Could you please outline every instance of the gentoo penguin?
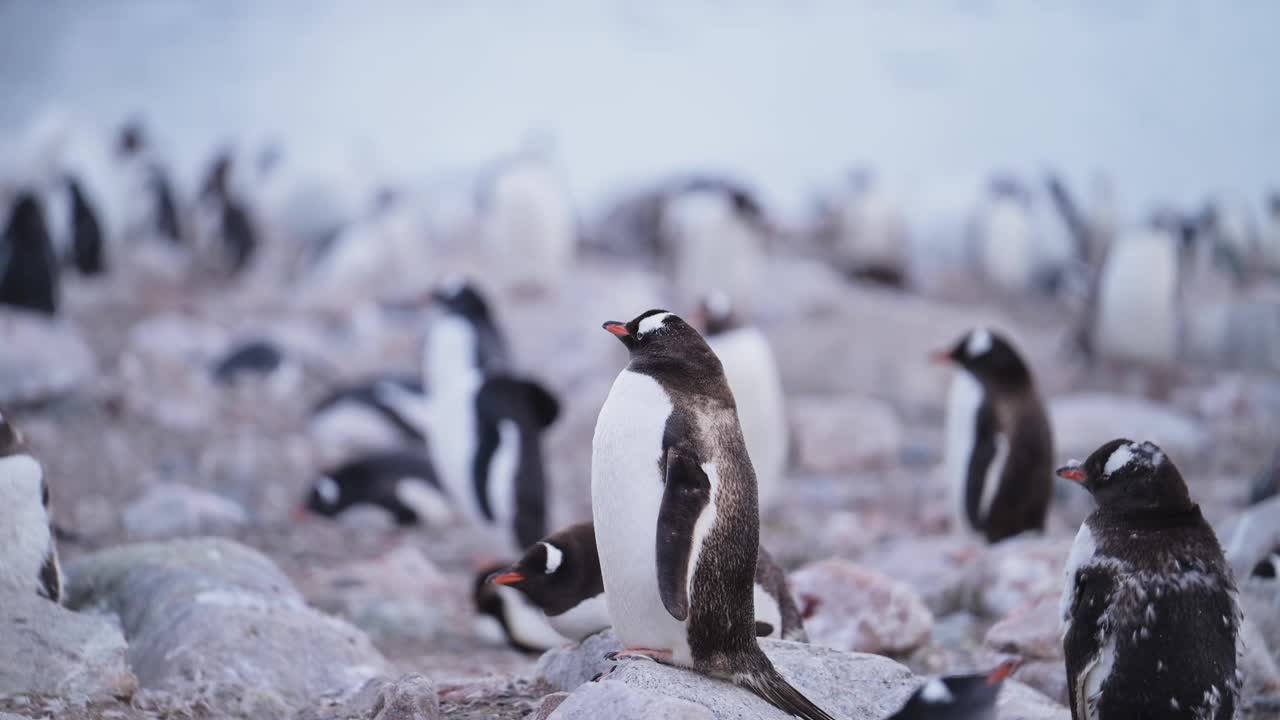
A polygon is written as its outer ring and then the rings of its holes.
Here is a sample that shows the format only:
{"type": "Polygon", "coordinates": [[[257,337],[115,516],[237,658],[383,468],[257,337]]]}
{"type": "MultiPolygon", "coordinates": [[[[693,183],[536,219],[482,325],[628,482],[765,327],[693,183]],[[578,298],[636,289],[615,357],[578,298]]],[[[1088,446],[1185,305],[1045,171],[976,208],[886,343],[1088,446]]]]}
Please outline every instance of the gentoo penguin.
{"type": "MultiPolygon", "coordinates": [[[[583,522],[558,531],[532,546],[518,562],[497,571],[491,579],[494,583],[516,588],[547,615],[548,621],[557,632],[573,640],[580,640],[611,625],[601,575],[593,523],[583,522]]],[[[807,642],[801,615],[788,586],[785,573],[761,546],[755,571],[754,600],[757,636],[807,642]]]]}
{"type": "Polygon", "coordinates": [[[214,246],[209,248],[217,257],[217,261],[232,275],[239,274],[251,261],[258,246],[258,238],[247,205],[237,197],[231,186],[231,177],[233,157],[230,151],[222,151],[215,159],[203,185],[200,197],[203,213],[207,218],[209,237],[214,246]]]}
{"type": "Polygon", "coordinates": [[[992,180],[977,213],[975,224],[977,260],[983,274],[989,282],[1005,293],[1018,294],[1030,289],[1037,264],[1037,240],[1030,193],[1023,184],[1011,178],[999,177],[992,180]]]}
{"type": "Polygon", "coordinates": [[[464,277],[457,276],[447,280],[431,293],[432,302],[444,311],[444,317],[434,320],[428,330],[426,353],[441,352],[457,353],[457,357],[468,351],[472,354],[471,365],[487,375],[512,369],[512,363],[505,337],[498,325],[488,302],[475,284],[464,277]],[[453,343],[463,344],[464,348],[454,348],[453,343]]]}
{"type": "Polygon", "coordinates": [[[1028,530],[1043,530],[1053,485],[1052,436],[1048,419],[1031,372],[1012,345],[1000,334],[978,327],[961,338],[951,350],[935,353],[935,360],[956,365],[959,370],[953,378],[947,404],[944,459],[961,525],[967,525],[993,543],[1028,530]]]}
{"type": "Polygon", "coordinates": [[[1097,356],[1118,361],[1158,367],[1173,365],[1179,348],[1180,325],[1178,241],[1167,228],[1153,226],[1147,229],[1122,235],[1110,248],[1098,279],[1097,294],[1088,345],[1097,356]]]}
{"type": "Polygon", "coordinates": [[[427,399],[420,375],[404,373],[384,373],[333,389],[313,406],[308,421],[308,433],[316,447],[324,449],[323,456],[335,459],[369,451],[423,443],[427,436],[427,429],[422,426],[422,408],[426,407],[427,399]],[[404,392],[386,392],[386,386],[396,385],[404,392]]]}
{"type": "Polygon", "coordinates": [[[431,460],[422,450],[406,450],[376,452],[356,457],[326,472],[311,484],[301,510],[332,518],[355,505],[370,505],[382,508],[390,513],[398,525],[444,525],[452,518],[451,501],[443,491],[431,460]]]}
{"type": "Polygon", "coordinates": [[[1070,704],[1074,720],[1108,720],[1146,717],[1227,720],[1234,717],[1241,682],[1236,670],[1241,616],[1232,574],[1214,533],[1189,495],[1186,484],[1171,460],[1154,443],[1115,439],[1095,450],[1083,464],[1075,460],[1058,469],[1058,475],[1083,485],[1098,503],[1083,523],[1068,558],[1061,606],[1070,704]]]}
{"type": "Polygon", "coordinates": [[[50,494],[41,465],[28,451],[20,431],[0,414],[0,589],[36,593],[59,604],[62,596],[62,580],[50,517],[50,494]]]}
{"type": "Polygon", "coordinates": [[[846,186],[835,200],[833,223],[833,258],[840,268],[852,276],[869,280],[893,287],[902,287],[906,284],[909,249],[907,221],[901,206],[893,195],[878,178],[868,171],[863,170],[854,173],[846,186]]]}
{"type": "Polygon", "coordinates": [[[779,371],[769,341],[758,328],[741,324],[736,315],[732,301],[726,293],[716,291],[704,298],[701,304],[700,315],[705,328],[706,341],[721,362],[737,407],[738,416],[757,479],[759,503],[762,512],[772,507],[782,487],[789,453],[790,432],[779,371]]]}
{"type": "Polygon", "coordinates": [[[488,638],[495,643],[506,643],[522,652],[535,654],[567,644],[572,640],[561,635],[549,624],[547,616],[525,594],[514,588],[492,582],[491,577],[505,569],[504,565],[493,565],[482,568],[474,579],[472,599],[478,614],[476,626],[477,634],[488,638]]]}
{"type": "Polygon", "coordinates": [[[139,122],[130,122],[121,128],[116,147],[118,161],[131,182],[136,206],[129,219],[134,232],[140,232],[175,243],[182,242],[183,237],[176,195],[167,173],[159,162],[155,161],[149,151],[145,130],[139,122]]]}
{"type": "Polygon", "coordinates": [[[547,290],[559,287],[577,245],[577,223],[567,193],[548,162],[534,153],[500,163],[482,194],[479,211],[487,250],[495,259],[499,259],[509,281],[517,288],[528,290],[547,290]]]}
{"type": "Polygon", "coordinates": [[[719,360],[699,334],[679,317],[663,310],[649,310],[627,323],[609,322],[603,326],[629,349],[631,359],[614,383],[600,413],[593,438],[592,505],[603,580],[614,629],[625,650],[617,657],[642,657],[689,668],[743,686],[783,711],[811,720],[830,720],[830,716],[802,695],[779,674],[755,641],[752,581],[759,548],[759,520],[754,473],[738,421],[734,401],[719,360]]]}
{"type": "Polygon", "coordinates": [[[51,314],[56,312],[59,300],[59,264],[45,222],[40,204],[35,195],[23,192],[18,197],[12,209],[4,236],[0,238],[0,304],[12,305],[51,314]]]}
{"type": "Polygon", "coordinates": [[[685,307],[694,307],[709,286],[727,292],[741,307],[748,308],[750,299],[757,288],[757,281],[767,240],[764,224],[758,215],[759,207],[751,196],[741,196],[730,187],[692,183],[687,187],[672,194],[663,204],[660,224],[664,247],[668,249],[669,273],[677,301],[685,307]]]}
{"type": "Polygon", "coordinates": [[[68,176],[66,180],[71,203],[71,225],[72,237],[70,257],[75,268],[83,275],[94,275],[103,273],[107,270],[106,250],[102,228],[79,182],[73,176],[68,176]]]}
{"type": "Polygon", "coordinates": [[[898,712],[890,716],[887,720],[996,720],[996,702],[1003,682],[1016,667],[1017,662],[1007,661],[988,673],[959,675],[931,678],[917,689],[898,712]]]}

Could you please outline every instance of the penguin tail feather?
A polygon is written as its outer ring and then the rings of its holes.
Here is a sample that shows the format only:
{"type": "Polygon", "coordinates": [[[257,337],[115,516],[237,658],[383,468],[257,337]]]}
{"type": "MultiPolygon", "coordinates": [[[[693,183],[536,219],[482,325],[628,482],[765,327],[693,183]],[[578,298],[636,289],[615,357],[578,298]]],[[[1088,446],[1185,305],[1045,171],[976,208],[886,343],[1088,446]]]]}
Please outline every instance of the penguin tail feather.
{"type": "Polygon", "coordinates": [[[795,717],[805,720],[836,720],[832,716],[817,706],[786,681],[771,664],[766,662],[764,667],[750,673],[738,673],[733,676],[732,682],[749,690],[770,704],[795,717]]]}

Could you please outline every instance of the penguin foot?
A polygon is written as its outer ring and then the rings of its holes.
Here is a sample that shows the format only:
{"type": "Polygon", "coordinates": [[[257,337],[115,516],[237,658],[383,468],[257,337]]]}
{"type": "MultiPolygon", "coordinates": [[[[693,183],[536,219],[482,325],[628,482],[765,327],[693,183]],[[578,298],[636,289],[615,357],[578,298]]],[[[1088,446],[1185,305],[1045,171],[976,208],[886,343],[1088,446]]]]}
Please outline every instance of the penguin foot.
{"type": "Polygon", "coordinates": [[[628,648],[621,651],[610,653],[611,657],[606,658],[615,661],[621,661],[629,659],[644,659],[663,664],[672,664],[672,652],[668,650],[658,650],[646,648],[628,648]]]}

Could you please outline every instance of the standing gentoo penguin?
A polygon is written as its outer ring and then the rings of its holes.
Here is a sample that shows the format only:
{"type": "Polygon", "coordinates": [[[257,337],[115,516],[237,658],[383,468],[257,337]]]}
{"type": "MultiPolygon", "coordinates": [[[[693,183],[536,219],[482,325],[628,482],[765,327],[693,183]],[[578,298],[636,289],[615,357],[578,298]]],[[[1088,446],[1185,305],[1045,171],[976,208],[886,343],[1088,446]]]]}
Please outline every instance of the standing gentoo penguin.
{"type": "Polygon", "coordinates": [[[29,453],[20,432],[0,414],[0,589],[34,592],[59,604],[62,596],[62,580],[50,517],[50,495],[41,464],[29,453]]]}
{"type": "Polygon", "coordinates": [[[488,250],[504,270],[513,285],[523,290],[549,290],[558,287],[571,261],[577,242],[577,224],[569,197],[544,153],[535,149],[501,162],[481,194],[479,210],[483,219],[484,236],[488,250]]]}
{"type": "Polygon", "coordinates": [[[947,676],[932,678],[918,688],[899,711],[887,720],[996,720],[996,702],[1003,682],[1016,668],[1017,662],[1007,661],[988,673],[947,676]]]}
{"type": "Polygon", "coordinates": [[[738,321],[732,301],[727,294],[717,291],[708,295],[702,302],[701,313],[704,323],[706,341],[721,362],[737,407],[738,416],[757,479],[759,506],[763,512],[772,506],[782,487],[789,453],[790,432],[781,381],[774,355],[767,339],[757,327],[743,325],[738,321]]]}
{"type": "Polygon", "coordinates": [[[630,350],[630,361],[614,383],[600,413],[593,438],[592,505],[604,585],[614,629],[625,650],[619,656],[644,657],[692,669],[743,686],[787,713],[811,720],[832,719],[787,682],[761,650],[755,637],[752,582],[759,549],[759,520],[754,473],[738,421],[734,401],[719,360],[696,331],[673,313],[651,309],[628,323],[607,322],[603,326],[630,350]]]}
{"type": "Polygon", "coordinates": [[[992,543],[1026,531],[1043,529],[1053,484],[1052,437],[1048,419],[1029,369],[1007,339],[984,328],[976,328],[960,339],[953,349],[937,353],[934,360],[956,364],[960,370],[953,379],[947,403],[945,468],[953,487],[955,507],[960,514],[960,523],[976,530],[992,543]]]}
{"type": "Polygon", "coordinates": [[[1062,609],[1069,698],[1074,720],[1111,720],[1149,718],[1228,720],[1234,717],[1240,683],[1236,667],[1241,616],[1232,575],[1213,530],[1200,513],[1176,467],[1156,445],[1117,439],[1100,446],[1084,463],[1073,461],[1058,470],[1058,476],[1083,484],[1099,505],[1081,526],[1068,559],[1062,609]]]}
{"type": "MultiPolygon", "coordinates": [[[[580,640],[611,625],[602,581],[593,523],[583,522],[554,533],[531,547],[518,562],[497,572],[491,579],[494,583],[516,588],[545,613],[550,624],[559,633],[573,640],[580,640]]],[[[801,615],[788,586],[785,573],[761,546],[757,561],[754,586],[756,632],[758,637],[771,637],[807,643],[801,615]]]]}
{"type": "Polygon", "coordinates": [[[0,239],[0,304],[12,305],[52,314],[56,312],[59,299],[59,264],[47,228],[40,204],[35,195],[24,193],[19,195],[13,206],[4,235],[0,239]]]}
{"type": "Polygon", "coordinates": [[[453,351],[472,354],[472,365],[487,375],[512,369],[512,363],[506,340],[498,325],[487,301],[474,284],[463,276],[449,278],[431,293],[431,301],[444,310],[444,317],[436,320],[430,328],[426,352],[453,351]],[[452,343],[460,343],[463,347],[454,349],[452,343]],[[431,347],[432,343],[444,346],[438,349],[431,347]]]}
{"type": "Polygon", "coordinates": [[[669,270],[677,301],[684,307],[694,307],[707,287],[718,288],[727,293],[740,305],[747,306],[758,285],[757,281],[768,237],[768,230],[761,208],[752,195],[734,184],[708,179],[695,179],[669,197],[662,205],[660,227],[664,245],[669,251],[669,270]]]}
{"type": "Polygon", "coordinates": [[[835,200],[835,206],[832,210],[833,259],[841,269],[850,275],[893,287],[903,287],[907,281],[909,255],[907,219],[897,198],[874,173],[864,169],[853,173],[835,200]]]}
{"type": "Polygon", "coordinates": [[[257,249],[258,238],[246,204],[236,194],[232,187],[232,174],[233,156],[229,150],[223,150],[215,159],[201,190],[200,199],[207,222],[210,235],[207,240],[216,244],[208,249],[215,255],[215,260],[231,275],[238,274],[250,263],[257,249]]]}
{"type": "Polygon", "coordinates": [[[101,225],[78,180],[69,175],[65,180],[69,192],[71,204],[71,260],[78,271],[86,276],[100,274],[107,271],[106,248],[101,225]]]}
{"type": "Polygon", "coordinates": [[[382,508],[391,514],[397,525],[405,526],[417,524],[444,525],[452,518],[450,499],[444,493],[429,457],[420,450],[389,450],[359,456],[331,469],[313,482],[300,511],[308,511],[324,517],[334,517],[353,506],[370,505],[382,508]]]}

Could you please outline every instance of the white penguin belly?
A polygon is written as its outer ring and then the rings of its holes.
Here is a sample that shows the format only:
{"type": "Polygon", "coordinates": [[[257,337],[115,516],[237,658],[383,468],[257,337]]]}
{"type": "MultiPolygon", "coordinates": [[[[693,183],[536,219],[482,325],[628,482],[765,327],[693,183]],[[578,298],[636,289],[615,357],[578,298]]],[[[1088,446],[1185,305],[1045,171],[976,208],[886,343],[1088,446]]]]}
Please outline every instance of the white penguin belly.
{"type": "Polygon", "coordinates": [[[780,380],[773,354],[763,334],[756,328],[742,328],[709,338],[707,342],[720,359],[737,407],[738,415],[747,449],[756,475],[760,509],[768,508],[777,496],[785,474],[789,435],[780,380]]]}
{"type": "Polygon", "coordinates": [[[755,619],[757,623],[763,622],[769,624],[772,629],[767,638],[782,639],[782,620],[781,611],[777,601],[758,583],[754,583],[753,588],[755,619]]]}
{"type": "Polygon", "coordinates": [[[673,405],[657,380],[625,369],[617,378],[600,412],[593,440],[592,477],[593,518],[608,609],[617,636],[625,647],[672,651],[676,663],[691,664],[685,623],[672,617],[663,604],[658,589],[656,559],[657,522],[664,486],[658,470],[665,424],[673,405]]]}
{"type": "Polygon", "coordinates": [[[945,422],[944,470],[952,492],[952,504],[955,515],[955,528],[960,529],[970,527],[965,509],[965,496],[969,466],[976,437],[976,424],[977,414],[983,400],[982,386],[965,371],[955,371],[949,390],[945,422]]]}
{"type": "Polygon", "coordinates": [[[29,455],[19,454],[0,459],[0,567],[0,588],[22,592],[37,592],[40,587],[40,574],[51,542],[49,520],[41,500],[42,469],[37,461],[29,455]]]}
{"type": "Polygon", "coordinates": [[[1095,333],[1096,346],[1102,355],[1130,361],[1165,364],[1173,361],[1177,348],[1177,262],[1172,238],[1166,233],[1150,232],[1123,241],[1114,247],[1101,273],[1095,333]]]}
{"type": "Polygon", "coordinates": [[[475,391],[480,382],[478,373],[473,373],[473,377],[432,394],[430,401],[432,437],[428,447],[443,486],[453,500],[474,522],[480,522],[482,515],[473,484],[472,465],[476,452],[477,442],[476,438],[475,391]]]}
{"type": "Polygon", "coordinates": [[[583,601],[561,614],[547,617],[549,624],[559,633],[572,640],[581,640],[610,626],[611,622],[605,593],[601,593],[583,601]]]}

